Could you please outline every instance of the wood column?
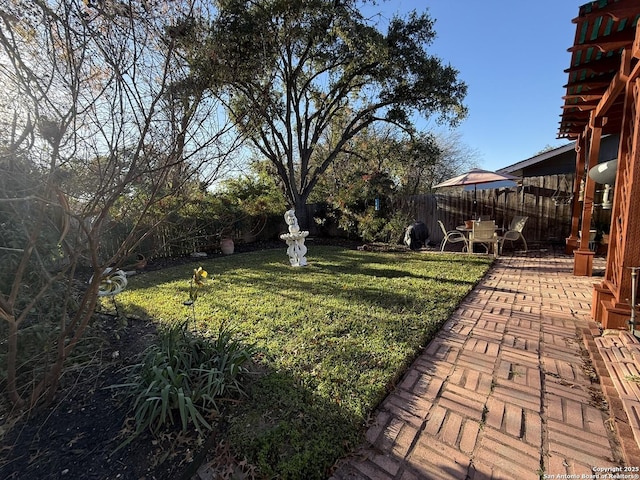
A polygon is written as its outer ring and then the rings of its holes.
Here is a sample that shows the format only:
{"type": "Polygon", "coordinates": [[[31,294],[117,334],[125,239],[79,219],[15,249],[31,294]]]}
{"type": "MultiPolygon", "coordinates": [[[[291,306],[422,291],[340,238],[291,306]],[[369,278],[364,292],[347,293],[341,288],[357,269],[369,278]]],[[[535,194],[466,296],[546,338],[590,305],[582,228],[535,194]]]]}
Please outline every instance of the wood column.
{"type": "Polygon", "coordinates": [[[582,207],[582,199],[580,197],[581,185],[585,172],[585,168],[587,147],[587,143],[584,136],[580,135],[576,140],[576,169],[573,200],[572,201],[571,231],[570,235],[566,240],[565,253],[570,256],[578,247],[578,237],[580,214],[582,207]]]}
{"type": "MultiPolygon", "coordinates": [[[[584,200],[582,206],[582,213],[580,230],[581,234],[580,245],[578,249],[574,251],[574,267],[573,274],[577,276],[592,276],[593,260],[595,252],[589,249],[589,238],[596,183],[589,175],[585,175],[585,179],[584,200]]],[[[601,120],[593,115],[587,128],[591,132],[588,136],[589,149],[587,155],[586,166],[586,172],[598,163],[600,148],[602,127],[601,120]]]]}

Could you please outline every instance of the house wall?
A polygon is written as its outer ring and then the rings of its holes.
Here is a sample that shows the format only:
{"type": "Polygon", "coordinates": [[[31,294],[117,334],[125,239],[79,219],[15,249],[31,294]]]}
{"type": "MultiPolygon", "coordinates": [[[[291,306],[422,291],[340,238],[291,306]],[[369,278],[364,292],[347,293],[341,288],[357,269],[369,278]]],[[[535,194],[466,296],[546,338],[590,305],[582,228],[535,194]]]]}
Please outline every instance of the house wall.
{"type": "Polygon", "coordinates": [[[561,154],[548,161],[532,165],[522,169],[519,176],[522,177],[531,177],[562,174],[572,174],[575,172],[576,164],[576,154],[573,150],[561,154]]]}
{"type": "MultiPolygon", "coordinates": [[[[500,172],[512,174],[521,178],[541,176],[561,174],[571,174],[575,173],[576,165],[576,153],[574,145],[571,145],[556,149],[558,153],[550,152],[546,152],[531,158],[497,170],[500,172]]],[[[618,154],[619,140],[619,135],[610,135],[602,138],[601,146],[598,159],[598,163],[602,163],[616,158],[618,154]]]]}

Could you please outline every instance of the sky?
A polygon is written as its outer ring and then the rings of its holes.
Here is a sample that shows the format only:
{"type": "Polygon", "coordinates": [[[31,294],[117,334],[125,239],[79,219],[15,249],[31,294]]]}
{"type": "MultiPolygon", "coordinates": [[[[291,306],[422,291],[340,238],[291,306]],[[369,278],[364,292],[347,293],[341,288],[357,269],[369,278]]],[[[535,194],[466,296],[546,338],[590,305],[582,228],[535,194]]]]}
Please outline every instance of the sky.
{"type": "MultiPolygon", "coordinates": [[[[495,170],[529,158],[549,147],[558,147],[568,144],[567,140],[557,138],[560,118],[568,75],[563,71],[569,67],[571,56],[567,49],[574,45],[575,25],[570,21],[578,15],[579,9],[587,0],[392,0],[378,5],[389,18],[396,12],[401,16],[412,10],[422,12],[426,9],[435,22],[436,39],[428,51],[459,71],[459,78],[468,85],[466,102],[470,114],[457,130],[463,143],[478,154],[476,160],[481,168],[495,170]]],[[[424,126],[432,129],[436,125],[429,122],[424,126]]]]}

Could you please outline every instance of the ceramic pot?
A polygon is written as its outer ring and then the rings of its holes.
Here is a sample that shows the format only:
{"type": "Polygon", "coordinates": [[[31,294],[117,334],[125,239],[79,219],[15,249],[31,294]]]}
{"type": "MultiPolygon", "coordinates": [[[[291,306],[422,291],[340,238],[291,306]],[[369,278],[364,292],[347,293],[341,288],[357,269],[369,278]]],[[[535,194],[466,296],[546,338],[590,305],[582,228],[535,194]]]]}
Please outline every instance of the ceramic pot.
{"type": "Polygon", "coordinates": [[[220,246],[222,253],[226,255],[233,254],[234,252],[234,243],[233,239],[229,238],[222,238],[220,242],[220,246]]]}
{"type": "Polygon", "coordinates": [[[147,265],[147,261],[144,255],[140,254],[137,254],[136,259],[135,269],[140,270],[144,269],[147,265]]]}

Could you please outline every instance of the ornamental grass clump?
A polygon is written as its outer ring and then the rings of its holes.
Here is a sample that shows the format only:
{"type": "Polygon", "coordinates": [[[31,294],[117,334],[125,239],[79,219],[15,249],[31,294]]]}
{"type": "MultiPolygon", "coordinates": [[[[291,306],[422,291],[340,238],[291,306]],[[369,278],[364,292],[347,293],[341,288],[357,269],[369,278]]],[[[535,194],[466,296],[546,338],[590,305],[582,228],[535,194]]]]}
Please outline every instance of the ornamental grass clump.
{"type": "Polygon", "coordinates": [[[189,332],[186,321],[168,326],[160,332],[159,342],[148,348],[141,362],[131,367],[129,374],[130,382],[116,387],[124,388],[133,399],[134,433],[122,446],[127,444],[148,428],[154,434],[166,426],[179,425],[184,433],[191,426],[201,433],[212,428],[211,422],[220,411],[222,399],[230,399],[244,394],[243,382],[255,349],[238,341],[228,327],[222,325],[216,337],[211,339],[189,332]]]}

